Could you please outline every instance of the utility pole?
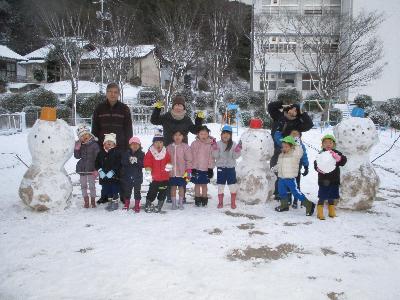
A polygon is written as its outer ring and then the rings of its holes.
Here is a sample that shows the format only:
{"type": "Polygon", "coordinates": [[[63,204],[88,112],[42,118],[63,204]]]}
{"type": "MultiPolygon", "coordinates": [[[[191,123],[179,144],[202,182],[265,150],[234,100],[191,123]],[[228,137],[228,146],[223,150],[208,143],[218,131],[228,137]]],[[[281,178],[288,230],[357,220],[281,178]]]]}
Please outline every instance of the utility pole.
{"type": "Polygon", "coordinates": [[[254,63],[254,21],[254,17],[255,1],[257,0],[252,0],[251,15],[251,42],[250,40],[251,46],[250,67],[250,90],[252,91],[254,90],[253,81],[254,63]]]}

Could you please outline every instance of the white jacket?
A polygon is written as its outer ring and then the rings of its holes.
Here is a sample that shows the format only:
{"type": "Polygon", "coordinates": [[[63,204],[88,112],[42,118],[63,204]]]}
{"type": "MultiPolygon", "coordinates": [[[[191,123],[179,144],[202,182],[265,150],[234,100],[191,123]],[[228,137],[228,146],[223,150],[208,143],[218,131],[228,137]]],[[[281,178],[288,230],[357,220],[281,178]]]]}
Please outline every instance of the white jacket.
{"type": "Polygon", "coordinates": [[[281,178],[295,178],[298,176],[300,160],[303,154],[303,151],[301,146],[297,145],[295,147],[291,149],[288,153],[281,153],[279,156],[277,164],[278,177],[281,178]]]}

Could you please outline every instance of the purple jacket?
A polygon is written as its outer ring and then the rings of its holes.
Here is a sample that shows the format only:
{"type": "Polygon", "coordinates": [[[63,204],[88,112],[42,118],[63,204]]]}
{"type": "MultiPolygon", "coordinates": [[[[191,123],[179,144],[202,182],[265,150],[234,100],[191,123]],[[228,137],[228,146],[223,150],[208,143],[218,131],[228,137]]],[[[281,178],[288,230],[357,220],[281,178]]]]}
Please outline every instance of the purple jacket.
{"type": "Polygon", "coordinates": [[[200,141],[197,137],[196,140],[191,144],[192,162],[192,168],[198,170],[202,171],[206,171],[209,169],[213,169],[215,166],[215,162],[214,158],[212,154],[212,149],[211,145],[212,139],[210,138],[205,142],[200,141]]]}
{"type": "Polygon", "coordinates": [[[173,166],[173,168],[169,175],[172,177],[183,177],[185,171],[192,168],[192,156],[191,151],[189,145],[185,143],[181,143],[180,145],[176,145],[175,143],[168,145],[167,150],[171,157],[171,163],[173,166]]]}
{"type": "Polygon", "coordinates": [[[74,157],[80,160],[77,162],[76,169],[76,173],[83,175],[87,175],[92,172],[96,170],[95,166],[95,162],[97,155],[98,154],[100,150],[99,146],[95,140],[91,139],[90,141],[85,144],[82,144],[79,150],[75,149],[74,150],[74,157]]]}

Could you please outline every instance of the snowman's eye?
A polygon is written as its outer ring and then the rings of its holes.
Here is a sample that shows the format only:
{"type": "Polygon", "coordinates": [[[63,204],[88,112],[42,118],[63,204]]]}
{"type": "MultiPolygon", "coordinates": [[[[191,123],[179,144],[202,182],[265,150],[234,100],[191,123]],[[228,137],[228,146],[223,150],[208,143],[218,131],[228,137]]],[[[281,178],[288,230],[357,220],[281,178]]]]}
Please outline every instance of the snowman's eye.
{"type": "Polygon", "coordinates": [[[355,131],[354,127],[352,130],[353,131],[355,131]]]}
{"type": "Polygon", "coordinates": [[[50,136],[48,136],[48,139],[50,139],[50,136]]]}
{"type": "Polygon", "coordinates": [[[34,135],[34,138],[37,138],[37,135],[34,135]]]}

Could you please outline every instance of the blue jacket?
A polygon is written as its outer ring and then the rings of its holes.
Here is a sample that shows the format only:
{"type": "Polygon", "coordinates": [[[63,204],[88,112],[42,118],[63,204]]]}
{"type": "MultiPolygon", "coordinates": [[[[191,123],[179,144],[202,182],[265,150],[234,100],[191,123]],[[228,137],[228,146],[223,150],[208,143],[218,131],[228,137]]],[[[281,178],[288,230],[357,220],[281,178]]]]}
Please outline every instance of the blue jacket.
{"type": "MultiPolygon", "coordinates": [[[[303,152],[303,154],[300,160],[300,166],[307,167],[309,167],[309,162],[307,152],[305,145],[301,141],[301,145],[303,152]]],[[[282,132],[280,131],[276,131],[274,134],[273,138],[276,145],[280,148],[282,147],[282,143],[281,140],[283,137],[282,132]]]]}
{"type": "Polygon", "coordinates": [[[122,182],[130,185],[139,184],[143,184],[143,174],[144,156],[144,152],[140,149],[133,153],[131,148],[123,153],[121,161],[122,166],[121,173],[121,178],[122,182]]]}

